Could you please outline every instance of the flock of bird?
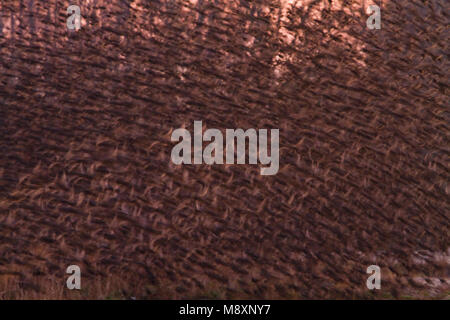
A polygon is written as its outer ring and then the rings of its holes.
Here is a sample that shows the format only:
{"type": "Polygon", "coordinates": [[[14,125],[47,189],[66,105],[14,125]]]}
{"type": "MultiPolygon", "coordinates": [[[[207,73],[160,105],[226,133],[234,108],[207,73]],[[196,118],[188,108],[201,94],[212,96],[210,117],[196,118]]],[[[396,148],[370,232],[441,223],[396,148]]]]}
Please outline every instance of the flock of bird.
{"type": "MultiPolygon", "coordinates": [[[[276,0],[243,1],[231,0],[199,1],[88,1],[81,6],[84,23],[80,31],[67,31],[65,1],[50,0],[43,2],[1,0],[0,70],[0,298],[123,298],[327,298],[446,297],[450,286],[449,211],[449,78],[448,45],[449,3],[444,1],[396,0],[382,2],[382,30],[367,30],[364,12],[326,9],[312,19],[309,14],[320,1],[309,1],[285,11],[276,0]],[[192,126],[193,120],[202,120],[207,128],[280,128],[280,170],[275,176],[261,176],[255,165],[174,165],[170,160],[172,130],[192,126]],[[80,265],[83,291],[72,291],[64,288],[68,265],[80,265]],[[382,271],[382,290],[368,291],[366,268],[378,264],[382,271]],[[293,34],[292,41],[284,41],[279,30],[293,34]],[[287,16],[276,19],[282,10],[287,16]]],[[[344,9],[355,1],[341,1],[344,9]]]]}

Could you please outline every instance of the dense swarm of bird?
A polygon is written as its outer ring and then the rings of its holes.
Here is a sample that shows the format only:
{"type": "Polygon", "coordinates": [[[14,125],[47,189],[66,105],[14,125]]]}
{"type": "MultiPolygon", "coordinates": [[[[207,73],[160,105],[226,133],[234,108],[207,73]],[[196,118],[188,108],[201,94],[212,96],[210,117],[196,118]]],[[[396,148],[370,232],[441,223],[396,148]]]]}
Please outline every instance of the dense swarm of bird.
{"type": "Polygon", "coordinates": [[[271,298],[381,297],[420,294],[435,296],[449,291],[449,75],[448,48],[449,3],[444,1],[396,0],[382,2],[382,29],[366,29],[366,14],[356,1],[340,1],[337,8],[329,1],[224,0],[170,1],[80,1],[84,24],[78,32],[67,30],[65,0],[22,1],[2,0],[0,6],[0,298],[69,297],[75,293],[65,289],[66,267],[73,264],[81,266],[86,297],[103,298],[116,289],[122,297],[155,298],[189,298],[201,296],[271,298]],[[193,120],[201,120],[209,128],[280,128],[280,171],[275,176],[261,176],[255,165],[174,165],[170,160],[172,130],[181,127],[192,129],[193,120]],[[374,263],[382,268],[382,291],[368,292],[366,268],[374,263]]]}

